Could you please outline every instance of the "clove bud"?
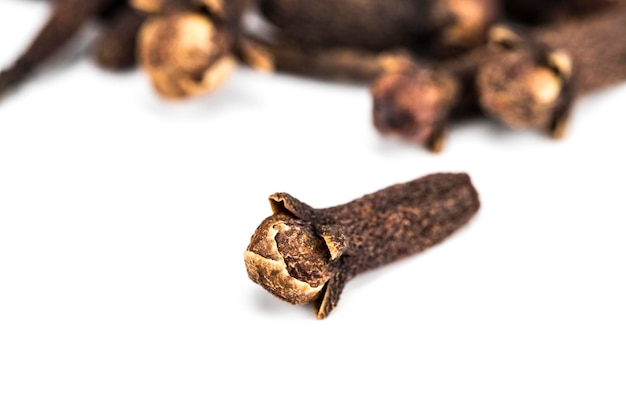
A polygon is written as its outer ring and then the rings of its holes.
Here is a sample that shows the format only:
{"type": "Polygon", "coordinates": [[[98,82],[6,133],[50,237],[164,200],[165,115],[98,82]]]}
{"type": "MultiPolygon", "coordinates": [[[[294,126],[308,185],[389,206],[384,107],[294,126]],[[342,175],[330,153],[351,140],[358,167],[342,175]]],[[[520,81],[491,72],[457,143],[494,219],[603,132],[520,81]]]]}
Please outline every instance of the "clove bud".
{"type": "Polygon", "coordinates": [[[510,126],[522,129],[541,129],[556,138],[562,137],[565,133],[571,109],[576,99],[582,96],[626,81],[626,44],[623,40],[626,33],[626,6],[620,6],[582,18],[570,20],[536,29],[527,34],[505,27],[496,27],[492,32],[492,43],[501,50],[480,67],[477,76],[477,87],[480,104],[484,112],[510,126]]]}
{"type": "Polygon", "coordinates": [[[395,73],[384,73],[371,84],[372,114],[374,127],[385,137],[396,137],[411,143],[425,146],[430,151],[439,152],[444,148],[447,125],[450,120],[458,120],[480,114],[475,86],[475,78],[478,67],[487,60],[491,50],[482,46],[459,56],[439,61],[421,61],[414,65],[413,70],[395,73]]]}
{"type": "Polygon", "coordinates": [[[337,306],[341,294],[347,282],[359,274],[420,252],[442,241],[470,220],[480,207],[478,195],[467,174],[432,174],[403,184],[397,184],[342,205],[323,209],[315,209],[286,193],[273,194],[269,200],[274,214],[264,220],[256,230],[243,256],[249,278],[277,297],[292,304],[313,303],[317,318],[324,319],[337,306]]]}
{"type": "Polygon", "coordinates": [[[181,12],[149,18],[140,30],[138,41],[139,56],[141,64],[149,76],[156,91],[165,98],[178,99],[203,94],[216,88],[222,84],[236,67],[236,63],[231,51],[231,40],[228,33],[220,29],[206,16],[200,13],[181,12]]]}
{"type": "Polygon", "coordinates": [[[166,99],[180,99],[208,93],[223,84],[234,70],[239,62],[243,62],[256,69],[268,70],[273,68],[273,63],[265,50],[252,39],[245,35],[241,29],[241,21],[249,6],[249,0],[135,0],[133,6],[149,14],[149,18],[140,31],[138,42],[138,52],[142,66],[148,74],[156,91],[166,99]]]}

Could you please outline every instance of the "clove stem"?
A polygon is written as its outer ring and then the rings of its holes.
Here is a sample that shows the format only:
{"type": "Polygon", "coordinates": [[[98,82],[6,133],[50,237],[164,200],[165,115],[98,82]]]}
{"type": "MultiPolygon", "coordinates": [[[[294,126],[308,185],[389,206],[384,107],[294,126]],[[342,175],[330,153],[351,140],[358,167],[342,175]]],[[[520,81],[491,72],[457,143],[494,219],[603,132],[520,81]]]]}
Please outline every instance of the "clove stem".
{"type": "Polygon", "coordinates": [[[4,95],[21,84],[29,77],[44,63],[53,56],[90,20],[113,5],[120,0],[59,0],[53,3],[51,13],[43,27],[28,47],[10,67],[0,72],[0,98],[4,95]]]}
{"type": "Polygon", "coordinates": [[[470,117],[480,114],[475,86],[476,72],[481,63],[485,61],[491,52],[489,48],[483,46],[456,57],[441,61],[421,62],[414,66],[414,70],[400,73],[384,73],[371,84],[373,125],[385,137],[396,137],[411,143],[424,145],[428,150],[439,152],[443,149],[448,121],[470,117]]]}

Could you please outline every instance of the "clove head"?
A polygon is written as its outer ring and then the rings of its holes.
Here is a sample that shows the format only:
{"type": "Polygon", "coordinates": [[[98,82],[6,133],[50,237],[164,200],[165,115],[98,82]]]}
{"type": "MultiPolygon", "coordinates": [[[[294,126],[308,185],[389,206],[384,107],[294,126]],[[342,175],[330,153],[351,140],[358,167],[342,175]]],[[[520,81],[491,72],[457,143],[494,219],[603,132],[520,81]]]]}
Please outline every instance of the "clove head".
{"type": "Polygon", "coordinates": [[[292,304],[302,304],[311,302],[319,296],[324,286],[333,276],[333,268],[331,264],[331,253],[323,237],[317,234],[311,223],[284,213],[277,213],[264,220],[256,230],[244,255],[244,259],[249,278],[274,295],[292,304]]]}
{"type": "Polygon", "coordinates": [[[445,73],[431,70],[421,69],[411,73],[388,73],[381,76],[373,84],[371,90],[373,102],[373,122],[376,129],[384,135],[401,137],[415,143],[425,144],[435,135],[442,126],[457,96],[459,88],[458,83],[453,77],[445,73]]]}
{"type": "Polygon", "coordinates": [[[476,82],[481,108],[485,113],[510,126],[523,129],[532,129],[536,128],[548,131],[554,137],[562,135],[563,127],[557,119],[562,109],[570,104],[569,89],[572,72],[572,61],[568,53],[562,50],[549,48],[506,33],[501,30],[494,35],[498,37],[495,42],[501,42],[501,50],[494,54],[478,69],[476,82]]]}
{"type": "Polygon", "coordinates": [[[155,88],[163,97],[173,99],[199,95],[210,91],[221,85],[235,69],[236,61],[230,53],[231,43],[228,34],[214,25],[208,17],[197,13],[175,13],[175,14],[153,17],[145,23],[139,34],[138,45],[140,62],[148,74],[155,88]]]}

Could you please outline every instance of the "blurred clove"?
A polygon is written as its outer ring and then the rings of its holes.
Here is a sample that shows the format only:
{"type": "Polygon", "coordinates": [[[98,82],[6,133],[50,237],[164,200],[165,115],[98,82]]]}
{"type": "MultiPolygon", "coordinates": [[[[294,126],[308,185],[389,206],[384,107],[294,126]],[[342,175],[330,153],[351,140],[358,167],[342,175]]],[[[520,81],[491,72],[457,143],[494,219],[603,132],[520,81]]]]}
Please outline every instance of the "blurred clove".
{"type": "Polygon", "coordinates": [[[480,68],[477,75],[477,87],[480,104],[486,114],[512,127],[523,129],[539,129],[547,132],[551,137],[559,138],[564,136],[572,106],[579,97],[626,81],[626,44],[623,40],[626,33],[626,5],[583,17],[539,28],[527,34],[505,27],[496,27],[493,32],[493,44],[500,48],[500,52],[492,55],[480,68]]]}
{"type": "Polygon", "coordinates": [[[405,48],[438,57],[453,55],[485,42],[487,28],[500,17],[499,0],[429,0],[425,1],[405,0],[315,0],[260,0],[260,14],[277,28],[282,38],[298,44],[319,47],[342,47],[381,51],[399,48],[405,48]]]}
{"type": "Polygon", "coordinates": [[[245,35],[241,29],[241,21],[249,5],[248,0],[208,0],[198,1],[176,0],[167,0],[162,2],[148,1],[135,1],[133,5],[143,11],[154,10],[140,31],[138,42],[138,49],[141,65],[148,74],[156,91],[164,98],[179,99],[206,94],[224,83],[237,66],[238,62],[244,62],[256,69],[267,70],[273,68],[271,59],[262,47],[245,35]]]}
{"type": "Polygon", "coordinates": [[[478,67],[487,60],[492,51],[486,47],[477,47],[463,55],[440,61],[421,61],[415,65],[412,71],[383,74],[371,84],[372,116],[374,126],[384,137],[396,137],[408,142],[425,146],[430,151],[439,152],[444,148],[447,126],[450,120],[459,120],[479,115],[480,113],[475,85],[475,78],[478,67]]]}
{"type": "Polygon", "coordinates": [[[237,65],[231,51],[231,39],[228,33],[219,29],[207,16],[199,13],[180,12],[177,13],[153,17],[147,20],[139,32],[138,48],[141,65],[148,74],[156,91],[164,98],[177,99],[203,94],[216,88],[225,81],[237,65]]]}
{"type": "Polygon", "coordinates": [[[362,273],[420,252],[442,241],[470,220],[480,207],[478,195],[468,175],[443,173],[430,175],[402,184],[397,184],[342,205],[323,209],[315,209],[285,193],[270,195],[270,204],[274,214],[264,220],[256,230],[244,255],[245,265],[250,279],[281,299],[293,304],[312,303],[318,319],[326,318],[336,306],[347,282],[362,273]]]}

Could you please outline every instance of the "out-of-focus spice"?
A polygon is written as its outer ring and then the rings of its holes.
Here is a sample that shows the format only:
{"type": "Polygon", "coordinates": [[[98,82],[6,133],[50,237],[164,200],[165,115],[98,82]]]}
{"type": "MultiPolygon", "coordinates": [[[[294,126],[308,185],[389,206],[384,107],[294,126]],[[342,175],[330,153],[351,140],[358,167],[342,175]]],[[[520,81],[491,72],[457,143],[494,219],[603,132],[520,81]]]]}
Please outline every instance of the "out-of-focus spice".
{"type": "Polygon", "coordinates": [[[437,56],[446,56],[458,53],[483,43],[486,38],[487,28],[500,17],[500,0],[428,0],[424,1],[406,0],[315,0],[260,0],[260,12],[267,20],[278,28],[282,37],[299,44],[321,47],[343,47],[381,51],[397,48],[406,48],[437,56]]]}
{"type": "Polygon", "coordinates": [[[481,107],[488,115],[512,127],[526,129],[541,129],[557,139],[565,134],[568,120],[573,103],[579,97],[626,81],[626,44],[623,40],[626,35],[626,7],[616,7],[610,10],[585,17],[539,28],[526,34],[502,27],[495,29],[494,43],[501,46],[501,53],[494,54],[482,65],[477,75],[477,87],[481,107]]]}

